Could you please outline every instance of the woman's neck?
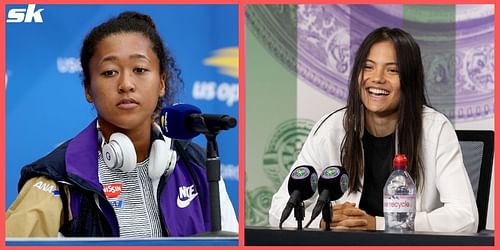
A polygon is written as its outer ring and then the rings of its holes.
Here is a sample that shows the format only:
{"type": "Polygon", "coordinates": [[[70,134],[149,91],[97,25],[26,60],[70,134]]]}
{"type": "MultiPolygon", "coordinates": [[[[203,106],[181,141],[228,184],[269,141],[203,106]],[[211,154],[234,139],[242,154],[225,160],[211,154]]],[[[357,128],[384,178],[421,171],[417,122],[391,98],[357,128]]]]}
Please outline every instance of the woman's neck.
{"type": "Polygon", "coordinates": [[[399,113],[395,112],[389,115],[381,116],[375,113],[365,110],[365,127],[369,132],[371,134],[376,137],[383,137],[387,136],[391,134],[395,131],[398,119],[398,114],[399,113]]]}

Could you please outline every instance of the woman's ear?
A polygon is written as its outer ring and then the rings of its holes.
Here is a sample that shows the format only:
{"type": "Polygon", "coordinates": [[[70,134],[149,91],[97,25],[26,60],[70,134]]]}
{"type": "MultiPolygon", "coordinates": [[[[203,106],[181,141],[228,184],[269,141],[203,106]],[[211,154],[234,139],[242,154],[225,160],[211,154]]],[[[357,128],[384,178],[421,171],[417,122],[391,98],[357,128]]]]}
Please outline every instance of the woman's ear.
{"type": "Polygon", "coordinates": [[[85,88],[85,95],[86,99],[89,103],[93,103],[94,101],[94,99],[90,89],[90,86],[87,85],[85,88]]]}
{"type": "Polygon", "coordinates": [[[166,77],[167,79],[166,73],[162,73],[164,74],[161,74],[160,84],[159,88],[160,86],[160,97],[163,97],[165,95],[167,88],[166,81],[166,77]]]}

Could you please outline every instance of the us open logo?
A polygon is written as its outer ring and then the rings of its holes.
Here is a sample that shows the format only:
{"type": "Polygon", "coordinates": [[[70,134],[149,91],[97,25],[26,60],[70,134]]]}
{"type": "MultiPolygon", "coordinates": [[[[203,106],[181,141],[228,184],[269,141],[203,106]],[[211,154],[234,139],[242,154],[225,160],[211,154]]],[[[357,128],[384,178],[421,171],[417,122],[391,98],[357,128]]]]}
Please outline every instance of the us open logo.
{"type": "Polygon", "coordinates": [[[25,8],[14,8],[9,10],[8,13],[6,21],[8,23],[33,23],[31,22],[39,23],[43,23],[42,10],[43,12],[44,8],[36,9],[36,4],[30,4],[25,8]]]}

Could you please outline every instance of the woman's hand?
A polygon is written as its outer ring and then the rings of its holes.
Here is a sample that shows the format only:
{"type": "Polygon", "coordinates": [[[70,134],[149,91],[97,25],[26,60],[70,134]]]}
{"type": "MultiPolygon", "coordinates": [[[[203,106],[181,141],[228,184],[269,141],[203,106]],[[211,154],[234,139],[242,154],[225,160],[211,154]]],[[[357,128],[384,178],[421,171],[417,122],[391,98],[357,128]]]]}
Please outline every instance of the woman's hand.
{"type": "MultiPolygon", "coordinates": [[[[339,204],[335,205],[332,209],[332,222],[330,226],[335,229],[361,230],[375,230],[376,228],[375,217],[368,214],[363,210],[355,207],[355,203],[345,202],[347,203],[339,204]]],[[[326,224],[322,218],[320,225],[321,228],[324,229],[326,224]]]]}

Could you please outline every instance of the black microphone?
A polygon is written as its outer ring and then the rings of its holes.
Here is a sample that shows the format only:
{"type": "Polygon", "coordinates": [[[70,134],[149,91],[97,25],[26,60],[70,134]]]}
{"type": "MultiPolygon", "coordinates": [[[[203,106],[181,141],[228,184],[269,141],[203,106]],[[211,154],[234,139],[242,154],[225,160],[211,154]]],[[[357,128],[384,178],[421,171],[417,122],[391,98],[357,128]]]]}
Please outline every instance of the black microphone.
{"type": "Polygon", "coordinates": [[[293,208],[295,207],[304,200],[306,200],[312,197],[316,191],[318,179],[317,174],[314,167],[305,165],[296,167],[291,173],[288,182],[288,190],[290,197],[282,213],[279,225],[281,229],[283,223],[289,216],[293,208]]]}
{"type": "Polygon", "coordinates": [[[318,189],[319,197],[315,206],[312,212],[311,218],[306,227],[307,228],[323,209],[325,205],[331,201],[334,201],[340,198],[345,192],[348,188],[349,179],[348,178],[347,172],[344,167],[338,166],[329,166],[324,169],[321,174],[318,183],[318,189]]]}
{"type": "Polygon", "coordinates": [[[195,137],[202,133],[213,132],[217,132],[221,130],[226,130],[235,127],[237,123],[236,119],[228,115],[212,114],[202,114],[201,110],[197,107],[192,105],[182,103],[178,103],[167,107],[162,110],[160,119],[162,132],[168,137],[176,139],[190,139],[195,137]]]}

